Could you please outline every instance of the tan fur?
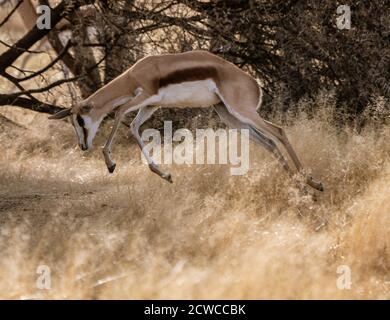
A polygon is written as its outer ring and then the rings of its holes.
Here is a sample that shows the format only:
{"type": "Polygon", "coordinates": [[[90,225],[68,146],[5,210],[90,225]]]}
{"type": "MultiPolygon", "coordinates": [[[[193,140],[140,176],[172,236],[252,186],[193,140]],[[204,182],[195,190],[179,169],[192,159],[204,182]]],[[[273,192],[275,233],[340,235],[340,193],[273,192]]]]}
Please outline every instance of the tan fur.
{"type": "MultiPolygon", "coordinates": [[[[108,169],[111,173],[115,169],[115,164],[111,158],[111,146],[122,118],[128,112],[139,110],[138,114],[131,126],[132,131],[142,151],[144,146],[138,132],[139,128],[152,114],[157,106],[164,107],[211,107],[220,101],[224,104],[225,112],[220,108],[218,113],[223,121],[229,124],[236,124],[242,128],[249,128],[253,139],[265,146],[268,150],[272,151],[290,175],[294,175],[277,144],[282,144],[291,158],[298,173],[304,175],[303,167],[291,146],[283,129],[261,118],[257,112],[262,96],[261,91],[256,80],[233,64],[217,56],[206,51],[191,51],[183,53],[149,56],[139,61],[122,74],[100,89],[73,109],[73,114],[81,113],[81,109],[87,105],[93,108],[88,114],[92,123],[100,121],[108,113],[117,108],[116,119],[113,129],[103,151],[108,169]]],[[[171,182],[170,174],[163,173],[148,155],[143,153],[149,162],[151,170],[171,182]]],[[[309,185],[319,190],[323,189],[321,184],[307,176],[306,181],[309,185]]]]}

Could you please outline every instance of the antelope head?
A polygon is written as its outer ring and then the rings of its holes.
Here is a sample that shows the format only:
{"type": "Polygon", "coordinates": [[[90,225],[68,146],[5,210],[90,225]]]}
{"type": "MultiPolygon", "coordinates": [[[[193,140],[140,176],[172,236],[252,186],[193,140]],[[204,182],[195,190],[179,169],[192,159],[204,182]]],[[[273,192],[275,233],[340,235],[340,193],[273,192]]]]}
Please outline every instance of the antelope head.
{"type": "Polygon", "coordinates": [[[99,117],[94,111],[93,105],[89,103],[81,103],[83,104],[76,105],[70,108],[62,110],[49,117],[49,119],[63,119],[69,116],[77,137],[80,148],[84,151],[91,149],[93,141],[103,117],[99,117]]]}

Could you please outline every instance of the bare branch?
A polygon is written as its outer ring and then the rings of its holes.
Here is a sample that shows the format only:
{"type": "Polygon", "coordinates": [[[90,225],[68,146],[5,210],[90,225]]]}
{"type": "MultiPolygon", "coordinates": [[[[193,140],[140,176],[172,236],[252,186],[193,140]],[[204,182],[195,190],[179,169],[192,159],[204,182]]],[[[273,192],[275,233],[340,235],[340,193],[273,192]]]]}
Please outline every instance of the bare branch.
{"type": "Polygon", "coordinates": [[[16,97],[16,98],[11,95],[5,94],[0,94],[0,105],[9,105],[16,106],[28,109],[34,111],[44,113],[53,114],[61,110],[63,109],[59,107],[58,106],[36,100],[37,99],[33,100],[27,98],[21,97],[16,97]]]}
{"type": "Polygon", "coordinates": [[[10,12],[3,20],[0,24],[0,28],[6,23],[15,12],[21,4],[22,4],[23,0],[19,0],[15,7],[10,11],[10,12]]]}
{"type": "Polygon", "coordinates": [[[63,56],[67,53],[68,49],[72,46],[72,42],[70,41],[69,40],[65,46],[64,46],[62,50],[56,58],[54,59],[47,65],[43,68],[26,77],[17,79],[18,82],[21,82],[29,80],[41,74],[49,69],[53,66],[60,60],[61,60],[63,56]]]}
{"type": "MultiPolygon", "coordinates": [[[[11,48],[6,51],[0,55],[0,74],[4,73],[6,69],[28,49],[35,43],[41,39],[48,34],[52,30],[48,29],[40,29],[35,25],[32,29],[11,48]]],[[[76,9],[81,5],[79,1],[69,2],[63,1],[51,11],[51,17],[52,27],[54,27],[63,17],[76,9]]]]}
{"type": "MultiPolygon", "coordinates": [[[[58,80],[44,87],[27,90],[23,90],[19,92],[13,93],[6,95],[11,98],[10,99],[14,98],[15,99],[20,96],[25,95],[30,95],[32,94],[45,92],[50,90],[65,83],[72,82],[83,78],[90,72],[94,69],[98,67],[105,59],[107,55],[105,55],[94,65],[87,69],[86,72],[80,75],[69,78],[58,80]]],[[[16,78],[15,78],[8,74],[6,74],[2,75],[11,81],[14,82],[16,78]]],[[[30,98],[34,99],[36,98],[32,97],[30,98]]],[[[1,104],[1,99],[0,101],[0,106],[1,104]]]]}

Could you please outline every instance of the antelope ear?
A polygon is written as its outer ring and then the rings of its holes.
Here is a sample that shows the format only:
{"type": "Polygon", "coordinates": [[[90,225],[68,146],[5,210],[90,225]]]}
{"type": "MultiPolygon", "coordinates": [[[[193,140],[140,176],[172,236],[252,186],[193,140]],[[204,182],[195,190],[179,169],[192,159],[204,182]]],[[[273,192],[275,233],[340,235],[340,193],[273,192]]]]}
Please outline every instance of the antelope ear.
{"type": "Polygon", "coordinates": [[[80,106],[80,110],[81,114],[88,114],[92,109],[92,105],[89,104],[81,107],[80,106]]]}
{"type": "Polygon", "coordinates": [[[71,109],[69,108],[67,109],[65,109],[58,112],[53,115],[49,116],[48,119],[62,119],[66,117],[71,115],[71,109]]]}

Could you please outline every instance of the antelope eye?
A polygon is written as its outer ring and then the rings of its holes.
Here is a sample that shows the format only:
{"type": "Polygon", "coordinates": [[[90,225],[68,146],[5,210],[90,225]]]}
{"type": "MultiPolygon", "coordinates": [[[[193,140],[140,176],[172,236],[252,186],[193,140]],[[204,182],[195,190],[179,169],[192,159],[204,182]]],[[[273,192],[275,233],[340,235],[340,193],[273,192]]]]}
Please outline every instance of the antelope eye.
{"type": "Polygon", "coordinates": [[[83,127],[85,123],[84,124],[84,119],[79,115],[77,115],[77,119],[76,117],[78,124],[82,127],[83,127]]]}

